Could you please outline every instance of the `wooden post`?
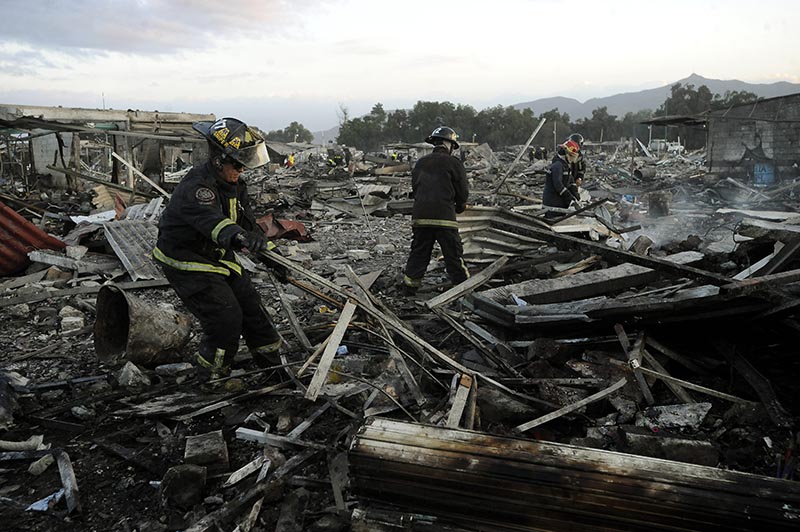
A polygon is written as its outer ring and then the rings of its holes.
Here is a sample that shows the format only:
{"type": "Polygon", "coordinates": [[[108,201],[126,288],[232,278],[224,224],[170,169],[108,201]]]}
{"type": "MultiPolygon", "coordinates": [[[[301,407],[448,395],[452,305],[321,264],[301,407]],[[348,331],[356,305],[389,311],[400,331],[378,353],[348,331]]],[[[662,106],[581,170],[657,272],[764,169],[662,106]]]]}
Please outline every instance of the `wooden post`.
{"type": "Polygon", "coordinates": [[[542,118],[538,126],[533,132],[522,149],[520,151],[515,159],[509,167],[504,176],[496,187],[494,191],[495,195],[499,190],[500,188],[506,180],[510,175],[517,164],[535,137],[543,126],[546,121],[546,118],[542,118]]]}

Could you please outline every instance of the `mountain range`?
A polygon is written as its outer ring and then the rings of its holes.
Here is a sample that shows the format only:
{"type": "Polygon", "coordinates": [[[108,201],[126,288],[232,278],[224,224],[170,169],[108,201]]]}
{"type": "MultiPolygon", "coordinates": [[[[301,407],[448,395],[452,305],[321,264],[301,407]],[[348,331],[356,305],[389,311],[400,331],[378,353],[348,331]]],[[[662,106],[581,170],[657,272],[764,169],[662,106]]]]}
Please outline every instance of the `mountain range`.
{"type": "MultiPolygon", "coordinates": [[[[796,93],[800,93],[800,84],[783,81],[766,84],[756,84],[735,80],[725,80],[709,79],[694,73],[688,77],[660,87],[633,92],[627,92],[599,98],[592,98],[584,102],[571,98],[561,97],[543,98],[511,105],[517,109],[531,108],[536,115],[558,108],[559,113],[567,113],[572,121],[583,118],[590,117],[593,110],[605,106],[609,114],[622,117],[629,112],[635,112],[646,109],[655,110],[666,100],[670,93],[670,88],[677,83],[684,85],[690,84],[697,88],[705,84],[712,93],[724,95],[728,91],[746,91],[751,92],[762,98],[767,98],[796,93]]],[[[339,128],[336,126],[328,130],[314,132],[314,142],[326,141],[337,138],[339,128]]]]}
{"type": "Polygon", "coordinates": [[[592,111],[603,106],[607,107],[608,113],[622,118],[626,113],[648,109],[655,110],[662,105],[670,94],[670,88],[677,83],[684,85],[690,84],[697,88],[705,84],[712,93],[724,95],[728,91],[746,91],[751,92],[762,98],[767,98],[800,92],[800,85],[783,81],[767,84],[756,84],[735,80],[722,80],[710,79],[693,73],[688,77],[660,87],[633,92],[622,93],[600,98],[592,98],[583,102],[571,98],[559,97],[545,98],[514,104],[513,107],[521,110],[529,107],[537,115],[557,108],[560,113],[567,113],[572,121],[583,118],[591,117],[592,111]]]}

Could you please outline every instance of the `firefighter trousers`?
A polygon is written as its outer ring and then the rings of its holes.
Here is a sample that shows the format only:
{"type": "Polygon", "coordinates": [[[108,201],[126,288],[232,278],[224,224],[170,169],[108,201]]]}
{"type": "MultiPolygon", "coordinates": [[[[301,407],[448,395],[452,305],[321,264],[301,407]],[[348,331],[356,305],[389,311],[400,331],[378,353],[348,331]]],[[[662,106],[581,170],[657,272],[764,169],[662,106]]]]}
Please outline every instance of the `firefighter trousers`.
{"type": "Polygon", "coordinates": [[[453,284],[458,284],[469,278],[469,272],[462,258],[463,254],[463,248],[458,230],[454,228],[424,227],[413,227],[412,232],[412,240],[410,253],[406,264],[404,281],[405,285],[411,288],[416,288],[420,286],[430,261],[434,243],[438,242],[444,256],[445,268],[450,279],[453,284]]]}
{"type": "Polygon", "coordinates": [[[184,304],[200,322],[203,333],[203,337],[200,344],[200,357],[217,368],[229,366],[238,350],[240,336],[244,336],[245,341],[251,352],[277,352],[281,343],[281,338],[262,303],[261,297],[253,286],[246,271],[242,271],[241,276],[233,272],[228,276],[204,272],[188,272],[164,266],[163,270],[166,277],[184,304]]]}

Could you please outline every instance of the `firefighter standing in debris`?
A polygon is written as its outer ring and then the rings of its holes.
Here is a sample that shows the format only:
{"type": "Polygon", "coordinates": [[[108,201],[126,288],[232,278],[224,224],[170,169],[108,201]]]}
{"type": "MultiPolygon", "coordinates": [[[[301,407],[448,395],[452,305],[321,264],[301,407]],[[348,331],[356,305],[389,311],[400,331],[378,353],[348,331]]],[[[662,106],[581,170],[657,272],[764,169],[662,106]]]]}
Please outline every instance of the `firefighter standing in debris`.
{"type": "Polygon", "coordinates": [[[419,288],[430,261],[434,243],[438,242],[444,256],[446,272],[453,284],[461,283],[469,277],[469,272],[462,258],[463,250],[455,214],[465,212],[468,195],[468,184],[464,164],[451,153],[459,147],[455,130],[442,126],[437,128],[424,141],[435,146],[432,153],[419,159],[412,172],[412,192],[414,199],[412,214],[412,241],[403,281],[407,291],[412,292],[419,288]]]}
{"type": "MultiPolygon", "coordinates": [[[[579,203],[579,190],[571,171],[571,165],[578,161],[580,148],[577,142],[568,139],[564,144],[558,146],[552,163],[547,171],[542,203],[546,207],[556,207],[565,209],[574,201],[579,203]]],[[[548,211],[544,216],[551,218],[562,216],[558,211],[548,211]]]]}
{"type": "MultiPolygon", "coordinates": [[[[253,129],[237,119],[225,118],[212,122],[198,122],[192,126],[208,140],[209,160],[203,165],[194,167],[178,185],[160,219],[158,240],[153,255],[162,265],[165,276],[184,304],[199,320],[203,331],[197,361],[205,375],[212,378],[227,374],[239,345],[239,339],[242,335],[256,363],[263,367],[280,363],[278,353],[282,341],[251,282],[247,273],[237,261],[233,251],[245,248],[253,255],[274,247],[257,225],[248,200],[246,184],[240,177],[245,168],[252,169],[266,164],[269,160],[264,141],[253,129]]],[[[274,269],[280,279],[285,280],[286,270],[265,258],[265,262],[274,269]]]]}
{"type": "Polygon", "coordinates": [[[573,133],[566,139],[577,143],[579,148],[578,157],[575,162],[570,164],[570,172],[577,187],[581,186],[585,175],[586,165],[583,148],[584,138],[580,133],[573,133]]]}

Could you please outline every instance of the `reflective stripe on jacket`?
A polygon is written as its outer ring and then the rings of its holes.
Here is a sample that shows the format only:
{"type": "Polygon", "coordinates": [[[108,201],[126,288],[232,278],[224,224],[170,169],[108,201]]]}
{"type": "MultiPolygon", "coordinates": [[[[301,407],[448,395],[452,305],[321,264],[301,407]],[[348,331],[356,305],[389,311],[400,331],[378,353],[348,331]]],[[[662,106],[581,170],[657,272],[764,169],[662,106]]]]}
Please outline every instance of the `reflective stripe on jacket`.
{"type": "Polygon", "coordinates": [[[223,182],[209,162],[202,166],[193,168],[176,188],[160,219],[158,241],[153,253],[154,258],[163,264],[173,268],[186,271],[214,273],[228,276],[233,272],[241,276],[242,270],[230,246],[233,239],[239,232],[256,229],[254,217],[249,207],[246,184],[241,178],[237,184],[223,182]]]}

